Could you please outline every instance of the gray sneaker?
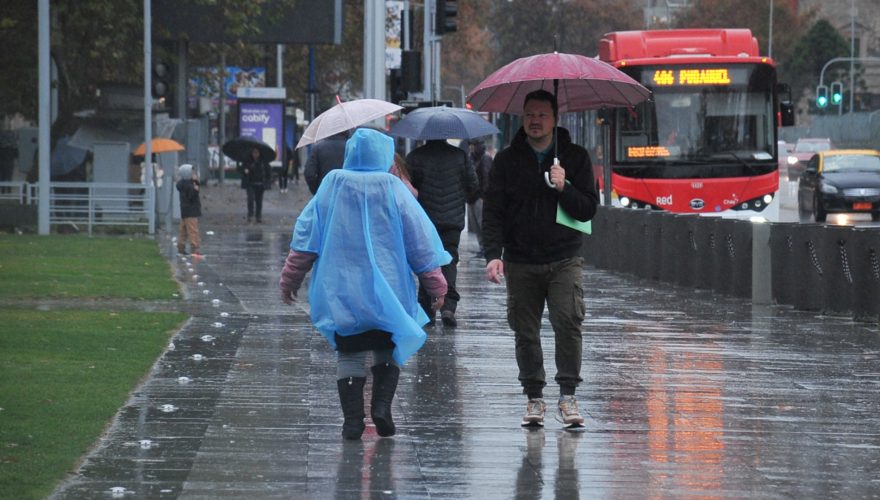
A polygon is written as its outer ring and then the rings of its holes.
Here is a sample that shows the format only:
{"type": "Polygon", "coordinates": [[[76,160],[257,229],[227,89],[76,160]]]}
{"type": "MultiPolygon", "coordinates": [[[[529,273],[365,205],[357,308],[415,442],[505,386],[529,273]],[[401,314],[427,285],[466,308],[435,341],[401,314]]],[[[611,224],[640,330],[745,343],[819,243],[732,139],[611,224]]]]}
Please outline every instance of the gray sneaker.
{"type": "Polygon", "coordinates": [[[526,413],[523,417],[521,425],[524,426],[531,426],[544,427],[544,417],[546,406],[543,399],[537,398],[535,399],[529,399],[526,413]]]}
{"type": "Polygon", "coordinates": [[[561,396],[558,403],[558,412],[556,416],[557,420],[562,423],[564,427],[579,427],[583,425],[584,419],[579,413],[576,398],[573,396],[561,396]]]}

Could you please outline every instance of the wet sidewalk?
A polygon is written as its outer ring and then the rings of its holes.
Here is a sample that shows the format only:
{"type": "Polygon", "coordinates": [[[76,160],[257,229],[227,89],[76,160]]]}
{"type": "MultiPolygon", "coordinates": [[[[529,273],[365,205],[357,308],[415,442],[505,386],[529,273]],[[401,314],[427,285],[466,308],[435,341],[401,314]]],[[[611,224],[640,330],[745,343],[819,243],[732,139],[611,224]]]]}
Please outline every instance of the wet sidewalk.
{"type": "MultiPolygon", "coordinates": [[[[246,225],[243,192],[233,185],[204,190],[205,216],[201,219],[204,258],[176,258],[169,237],[158,237],[185,289],[191,321],[176,335],[148,378],[121,410],[109,432],[76,473],[55,492],[55,498],[499,498],[880,498],[880,331],[877,326],[778,307],[754,307],[748,302],[696,290],[676,289],[588,268],[584,275],[587,304],[580,406],[588,421],[583,432],[565,431],[550,417],[544,430],[523,430],[518,426],[526,404],[518,383],[512,336],[506,324],[504,288],[485,281],[474,238],[463,235],[458,283],[462,296],[456,329],[430,328],[428,343],[403,369],[394,408],[398,435],[379,439],[370,421],[362,442],[343,442],[335,378],[335,354],[310,325],[305,302],[286,307],[280,300],[277,283],[296,213],[309,198],[303,184],[291,184],[289,193],[267,192],[264,225],[246,225]]],[[[545,316],[543,332],[548,379],[554,375],[552,331],[545,316]]]]}

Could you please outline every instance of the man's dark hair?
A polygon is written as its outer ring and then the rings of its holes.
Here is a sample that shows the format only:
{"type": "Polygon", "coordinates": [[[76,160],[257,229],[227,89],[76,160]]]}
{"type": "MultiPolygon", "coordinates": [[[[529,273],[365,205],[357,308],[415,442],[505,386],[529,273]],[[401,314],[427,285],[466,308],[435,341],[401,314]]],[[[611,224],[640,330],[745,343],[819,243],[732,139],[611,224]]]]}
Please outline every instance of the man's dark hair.
{"type": "Polygon", "coordinates": [[[531,92],[526,95],[523,105],[524,107],[531,100],[549,102],[552,108],[554,119],[558,118],[558,107],[555,95],[544,89],[540,89],[531,92]]]}

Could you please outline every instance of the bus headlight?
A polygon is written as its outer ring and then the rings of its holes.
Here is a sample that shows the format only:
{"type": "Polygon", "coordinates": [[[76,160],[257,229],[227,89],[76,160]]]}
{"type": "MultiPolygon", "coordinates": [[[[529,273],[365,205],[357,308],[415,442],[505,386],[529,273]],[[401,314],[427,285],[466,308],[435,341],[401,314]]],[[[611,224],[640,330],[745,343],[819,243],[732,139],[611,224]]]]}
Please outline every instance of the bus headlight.
{"type": "Polygon", "coordinates": [[[797,157],[793,156],[788,156],[787,160],[787,164],[792,165],[798,162],[798,161],[797,157]]]}
{"type": "Polygon", "coordinates": [[[771,194],[765,194],[763,197],[763,199],[764,203],[768,205],[772,202],[773,198],[773,195],[771,194]]]}
{"type": "Polygon", "coordinates": [[[619,201],[622,207],[629,207],[631,202],[631,201],[628,197],[624,196],[622,197],[620,197],[619,201]]]}

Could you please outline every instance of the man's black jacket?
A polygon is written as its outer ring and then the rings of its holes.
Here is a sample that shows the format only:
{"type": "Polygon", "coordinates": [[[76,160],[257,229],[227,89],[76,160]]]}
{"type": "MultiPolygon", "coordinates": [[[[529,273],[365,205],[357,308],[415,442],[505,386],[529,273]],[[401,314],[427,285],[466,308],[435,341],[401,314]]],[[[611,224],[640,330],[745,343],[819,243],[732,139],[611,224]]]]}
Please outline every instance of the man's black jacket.
{"type": "Polygon", "coordinates": [[[482,235],[485,256],[488,261],[502,257],[512,262],[538,264],[548,263],[579,255],[583,233],[556,223],[557,204],[561,206],[571,217],[581,221],[589,221],[595,214],[599,200],[588,152],[584,148],[572,143],[568,131],[563,128],[557,128],[558,153],[561,166],[565,169],[566,185],[561,193],[547,186],[544,179],[544,172],[548,172],[553,162],[552,148],[540,165],[535,153],[529,144],[524,130],[520,128],[510,146],[496,155],[490,175],[488,190],[484,198],[482,235]]]}

